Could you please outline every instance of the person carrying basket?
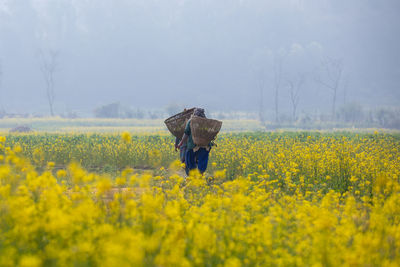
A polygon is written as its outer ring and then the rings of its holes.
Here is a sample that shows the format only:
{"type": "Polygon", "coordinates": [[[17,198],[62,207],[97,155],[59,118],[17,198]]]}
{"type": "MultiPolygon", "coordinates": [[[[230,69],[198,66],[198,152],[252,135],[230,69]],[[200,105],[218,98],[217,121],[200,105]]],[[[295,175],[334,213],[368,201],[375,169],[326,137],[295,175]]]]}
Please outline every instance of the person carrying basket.
{"type": "MultiPolygon", "coordinates": [[[[186,145],[185,162],[186,166],[185,170],[187,175],[189,175],[189,172],[197,168],[202,175],[206,171],[208,163],[209,154],[211,147],[211,143],[207,146],[198,146],[194,143],[193,139],[190,124],[192,119],[189,119],[185,127],[184,134],[181,140],[177,146],[177,148],[181,148],[185,143],[186,145]]],[[[197,116],[199,117],[206,118],[205,114],[204,109],[200,108],[196,108],[194,111],[193,116],[197,116]]]]}

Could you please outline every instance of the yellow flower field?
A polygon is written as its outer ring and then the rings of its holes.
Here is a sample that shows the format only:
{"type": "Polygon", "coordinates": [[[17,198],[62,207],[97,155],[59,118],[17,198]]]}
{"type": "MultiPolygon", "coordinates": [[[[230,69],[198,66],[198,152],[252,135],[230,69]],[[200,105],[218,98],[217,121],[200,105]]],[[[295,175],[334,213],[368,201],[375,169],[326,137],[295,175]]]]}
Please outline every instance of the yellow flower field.
{"type": "Polygon", "coordinates": [[[10,135],[0,139],[0,266],[260,266],[398,266],[400,261],[400,136],[393,134],[248,133],[244,134],[222,134],[217,141],[218,146],[211,150],[209,167],[204,177],[195,172],[185,179],[177,154],[173,149],[173,138],[162,134],[138,135],[124,134],[46,134],[10,135]]]}

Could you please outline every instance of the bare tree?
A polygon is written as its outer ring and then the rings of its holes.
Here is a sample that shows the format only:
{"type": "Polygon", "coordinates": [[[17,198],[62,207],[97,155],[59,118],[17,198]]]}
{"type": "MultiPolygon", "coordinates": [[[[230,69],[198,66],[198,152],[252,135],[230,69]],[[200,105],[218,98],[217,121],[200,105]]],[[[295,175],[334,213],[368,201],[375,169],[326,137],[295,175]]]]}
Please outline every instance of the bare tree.
{"type": "Polygon", "coordinates": [[[254,70],[254,73],[257,81],[257,85],[259,92],[259,119],[262,125],[265,125],[264,105],[264,93],[266,82],[266,77],[265,73],[264,68],[261,68],[257,70],[254,70]]]}
{"type": "Polygon", "coordinates": [[[1,89],[2,81],[3,72],[2,69],[2,63],[0,59],[0,87],[1,89]]]}
{"type": "Polygon", "coordinates": [[[0,116],[4,116],[5,114],[5,110],[3,104],[3,102],[1,96],[1,90],[2,84],[3,74],[2,63],[0,59],[0,116]]]}
{"type": "Polygon", "coordinates": [[[296,114],[299,101],[301,88],[303,85],[305,81],[305,75],[304,73],[300,73],[294,78],[286,78],[286,81],[288,85],[289,89],[289,94],[290,100],[292,107],[292,120],[295,121],[297,120],[296,114]]]}
{"type": "Polygon", "coordinates": [[[327,57],[322,61],[321,75],[317,75],[316,80],[321,84],[331,91],[332,95],[332,119],[336,118],[335,117],[336,107],[337,94],[340,82],[342,77],[342,73],[343,69],[341,60],[335,59],[327,57]]]}
{"type": "Polygon", "coordinates": [[[265,116],[264,98],[266,86],[268,78],[268,74],[267,70],[270,66],[272,53],[268,48],[264,47],[255,51],[251,58],[252,62],[251,69],[255,79],[257,92],[256,96],[258,104],[258,117],[261,124],[265,126],[266,117],[265,116]]]}
{"type": "Polygon", "coordinates": [[[58,51],[54,50],[50,50],[45,52],[41,50],[39,52],[40,64],[40,68],[46,83],[46,93],[49,105],[50,111],[51,116],[54,116],[54,109],[53,111],[55,95],[54,90],[54,76],[55,72],[57,69],[57,59],[59,54],[58,51]]]}
{"type": "Polygon", "coordinates": [[[343,91],[343,105],[346,105],[347,101],[348,86],[349,80],[349,75],[346,75],[343,79],[342,85],[343,91]]]}
{"type": "Polygon", "coordinates": [[[274,59],[273,71],[274,77],[273,76],[274,88],[274,96],[275,114],[275,121],[279,123],[279,92],[282,85],[282,70],[283,60],[283,56],[277,55],[274,59]]]}

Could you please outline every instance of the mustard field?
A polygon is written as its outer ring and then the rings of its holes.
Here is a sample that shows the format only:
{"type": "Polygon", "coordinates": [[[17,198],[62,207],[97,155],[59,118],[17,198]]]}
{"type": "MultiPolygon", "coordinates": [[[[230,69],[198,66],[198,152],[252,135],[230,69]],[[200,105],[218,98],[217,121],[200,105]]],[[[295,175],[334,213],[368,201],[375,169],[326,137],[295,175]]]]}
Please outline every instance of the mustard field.
{"type": "Polygon", "coordinates": [[[218,135],[217,146],[212,148],[208,168],[204,177],[195,172],[186,178],[173,145],[175,140],[168,134],[133,134],[126,132],[120,134],[27,134],[7,135],[0,138],[0,266],[400,266],[400,134],[376,133],[369,134],[301,132],[279,133],[226,133],[218,135]]]}

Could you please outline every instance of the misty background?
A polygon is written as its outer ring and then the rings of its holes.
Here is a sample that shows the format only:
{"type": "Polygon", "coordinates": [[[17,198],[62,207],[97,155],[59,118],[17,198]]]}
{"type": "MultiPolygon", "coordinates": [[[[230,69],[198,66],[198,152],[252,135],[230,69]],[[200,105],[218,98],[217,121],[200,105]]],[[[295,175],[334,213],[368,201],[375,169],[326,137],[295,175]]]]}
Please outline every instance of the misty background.
{"type": "Polygon", "coordinates": [[[0,0],[0,105],[6,113],[32,113],[49,115],[49,97],[52,97],[55,115],[74,111],[85,116],[92,116],[97,107],[116,102],[134,109],[164,109],[171,105],[204,107],[213,111],[243,111],[265,114],[266,119],[273,119],[276,112],[292,114],[295,105],[297,113],[331,113],[347,103],[356,103],[366,108],[399,107],[400,93],[400,1],[396,0],[218,0],[0,0]],[[47,90],[50,83],[54,94],[49,96],[47,90]]]}

